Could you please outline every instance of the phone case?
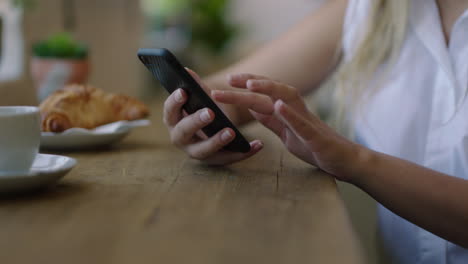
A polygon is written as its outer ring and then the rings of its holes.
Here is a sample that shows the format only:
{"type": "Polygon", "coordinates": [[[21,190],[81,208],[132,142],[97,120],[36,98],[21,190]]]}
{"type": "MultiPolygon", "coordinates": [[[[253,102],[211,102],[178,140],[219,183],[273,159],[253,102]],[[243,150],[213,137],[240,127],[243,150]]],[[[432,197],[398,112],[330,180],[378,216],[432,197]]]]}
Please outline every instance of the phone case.
{"type": "Polygon", "coordinates": [[[172,53],[166,49],[139,49],[138,56],[141,61],[148,69],[160,82],[165,89],[170,93],[172,93],[179,88],[184,89],[188,96],[188,102],[182,107],[190,114],[206,107],[210,108],[215,114],[215,120],[204,128],[202,130],[207,136],[211,137],[224,128],[229,127],[233,129],[236,135],[234,140],[223,148],[229,151],[246,153],[250,151],[250,144],[207,94],[178,61],[172,53]]]}

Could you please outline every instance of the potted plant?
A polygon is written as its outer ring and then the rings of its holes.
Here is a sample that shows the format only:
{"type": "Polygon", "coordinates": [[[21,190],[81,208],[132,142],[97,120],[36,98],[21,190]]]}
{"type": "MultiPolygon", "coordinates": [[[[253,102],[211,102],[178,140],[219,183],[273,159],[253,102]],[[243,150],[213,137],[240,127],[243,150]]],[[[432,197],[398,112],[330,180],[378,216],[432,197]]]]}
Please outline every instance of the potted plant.
{"type": "Polygon", "coordinates": [[[68,33],[60,33],[54,35],[43,41],[41,41],[33,45],[33,56],[30,67],[32,78],[36,86],[39,98],[42,99],[55,90],[61,88],[64,84],[79,83],[86,83],[89,72],[88,51],[88,47],[78,42],[68,33]]]}

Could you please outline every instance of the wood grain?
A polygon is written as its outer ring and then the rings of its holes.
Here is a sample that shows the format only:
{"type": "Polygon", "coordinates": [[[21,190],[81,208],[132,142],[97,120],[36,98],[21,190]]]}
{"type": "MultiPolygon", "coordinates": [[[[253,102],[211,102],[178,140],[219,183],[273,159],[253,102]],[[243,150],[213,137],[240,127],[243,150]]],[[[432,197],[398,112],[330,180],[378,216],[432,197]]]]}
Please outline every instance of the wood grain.
{"type": "Polygon", "coordinates": [[[292,157],[269,132],[257,125],[245,129],[247,135],[260,135],[266,142],[266,148],[254,158],[228,167],[208,167],[187,158],[169,143],[168,136],[160,121],[161,112],[160,103],[154,103],[152,126],[138,129],[122,142],[110,148],[88,151],[63,153],[78,159],[79,165],[56,186],[39,193],[13,197],[1,197],[0,205],[0,263],[261,263],[363,263],[360,243],[356,237],[334,181],[331,177],[292,157]]]}

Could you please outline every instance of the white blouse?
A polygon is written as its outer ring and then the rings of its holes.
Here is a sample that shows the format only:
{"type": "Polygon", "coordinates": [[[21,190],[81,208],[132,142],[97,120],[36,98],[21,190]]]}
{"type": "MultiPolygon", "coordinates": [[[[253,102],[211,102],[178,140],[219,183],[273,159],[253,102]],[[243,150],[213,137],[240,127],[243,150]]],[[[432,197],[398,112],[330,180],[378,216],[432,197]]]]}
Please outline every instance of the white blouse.
{"type": "MultiPolygon", "coordinates": [[[[468,180],[468,20],[468,10],[457,20],[451,33],[449,46],[445,41],[436,0],[412,0],[408,32],[399,57],[384,85],[380,86],[379,90],[366,104],[355,125],[357,141],[372,149],[416,163],[443,173],[468,180]]],[[[468,250],[453,244],[403,219],[380,205],[378,209],[380,233],[389,251],[400,263],[449,264],[468,264],[468,250]]],[[[358,39],[362,36],[371,0],[350,0],[345,20],[343,44],[345,59],[349,59],[352,55],[358,39]]]]}

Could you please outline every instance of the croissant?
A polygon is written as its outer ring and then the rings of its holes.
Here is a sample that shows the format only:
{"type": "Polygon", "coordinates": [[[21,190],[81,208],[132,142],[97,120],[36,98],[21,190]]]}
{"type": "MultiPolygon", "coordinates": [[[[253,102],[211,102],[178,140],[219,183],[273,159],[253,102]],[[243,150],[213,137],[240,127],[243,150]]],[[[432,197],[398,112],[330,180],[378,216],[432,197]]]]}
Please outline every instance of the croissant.
{"type": "Polygon", "coordinates": [[[56,91],[40,104],[39,108],[42,116],[42,131],[49,132],[62,132],[70,128],[75,127],[90,129],[94,128],[98,126],[122,120],[134,120],[143,118],[149,115],[149,111],[145,104],[134,98],[120,94],[107,93],[100,89],[87,85],[83,85],[73,84],[56,91]]]}

